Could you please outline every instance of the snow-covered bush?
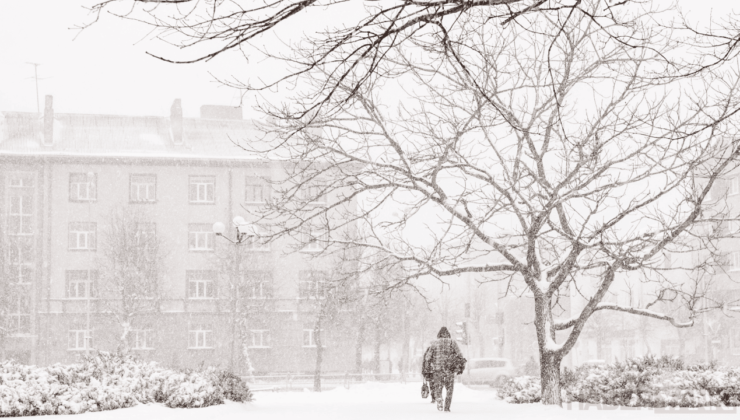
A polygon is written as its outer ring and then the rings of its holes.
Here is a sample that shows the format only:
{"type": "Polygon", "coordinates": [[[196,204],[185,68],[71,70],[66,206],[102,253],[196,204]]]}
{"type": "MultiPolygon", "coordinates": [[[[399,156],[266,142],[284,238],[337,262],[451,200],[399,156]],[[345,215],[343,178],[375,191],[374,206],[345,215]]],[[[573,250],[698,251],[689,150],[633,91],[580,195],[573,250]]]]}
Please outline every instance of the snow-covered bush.
{"type": "MultiPolygon", "coordinates": [[[[565,369],[561,375],[561,389],[564,401],[572,401],[585,403],[647,407],[692,407],[715,406],[740,406],[740,369],[721,369],[715,364],[685,366],[680,359],[666,357],[658,358],[648,356],[643,358],[631,359],[624,362],[598,366],[582,366],[575,370],[565,369]]],[[[540,382],[538,378],[528,377],[520,377],[510,380],[499,392],[499,396],[509,402],[516,403],[536,402],[540,400],[540,382]]]]}
{"type": "Polygon", "coordinates": [[[580,370],[576,383],[564,389],[569,399],[580,402],[649,407],[663,407],[670,406],[691,407],[737,405],[740,397],[737,371],[719,369],[716,364],[685,366],[680,359],[667,357],[657,358],[648,356],[606,366],[590,367],[580,370]]]}
{"type": "Polygon", "coordinates": [[[223,394],[226,399],[238,402],[245,402],[252,401],[253,396],[247,384],[239,377],[228,371],[223,371],[209,370],[208,375],[214,383],[222,389],[223,394]]]}
{"type": "Polygon", "coordinates": [[[100,411],[128,407],[141,403],[159,402],[171,407],[193,408],[221,404],[225,398],[243,402],[251,400],[251,394],[245,383],[239,378],[228,373],[211,370],[202,373],[189,371],[182,372],[163,368],[152,362],[143,362],[130,357],[101,352],[84,359],[82,363],[67,365],[56,364],[45,368],[23,365],[10,361],[0,362],[0,416],[19,416],[81,413],[91,411],[100,411]]]}
{"type": "Polygon", "coordinates": [[[582,402],[597,403],[613,405],[636,405],[632,395],[642,395],[651,391],[651,379],[654,369],[641,369],[634,365],[628,365],[617,367],[613,365],[607,366],[594,366],[579,371],[579,376],[574,385],[565,390],[569,400],[582,402]]]}
{"type": "Polygon", "coordinates": [[[498,391],[498,396],[510,403],[514,403],[518,404],[539,402],[541,399],[541,384],[540,379],[532,376],[522,376],[509,379],[498,391]]]}

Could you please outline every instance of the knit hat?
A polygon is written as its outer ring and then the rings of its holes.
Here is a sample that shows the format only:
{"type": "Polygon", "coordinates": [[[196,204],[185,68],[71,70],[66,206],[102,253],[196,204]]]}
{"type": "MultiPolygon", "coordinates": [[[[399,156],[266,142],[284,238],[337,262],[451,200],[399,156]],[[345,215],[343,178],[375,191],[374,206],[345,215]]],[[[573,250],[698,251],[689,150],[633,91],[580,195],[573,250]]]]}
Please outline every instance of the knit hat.
{"type": "Polygon", "coordinates": [[[443,326],[439,331],[437,335],[437,338],[451,338],[451,336],[447,328],[443,326]]]}

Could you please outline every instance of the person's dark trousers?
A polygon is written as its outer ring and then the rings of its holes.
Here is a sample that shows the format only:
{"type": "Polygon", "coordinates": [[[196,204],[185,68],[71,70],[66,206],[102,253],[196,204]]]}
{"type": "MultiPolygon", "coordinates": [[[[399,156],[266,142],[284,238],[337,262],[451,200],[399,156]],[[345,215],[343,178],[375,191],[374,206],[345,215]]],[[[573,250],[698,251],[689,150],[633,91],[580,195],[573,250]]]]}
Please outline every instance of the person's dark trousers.
{"type": "Polygon", "coordinates": [[[435,371],[433,378],[433,398],[436,400],[442,398],[442,388],[446,388],[446,395],[444,403],[444,410],[449,412],[454,389],[454,381],[455,377],[454,373],[441,371],[435,371]]]}
{"type": "Polygon", "coordinates": [[[431,402],[434,403],[435,401],[435,394],[434,379],[433,374],[429,373],[430,374],[425,374],[423,375],[429,387],[431,395],[431,402]]]}

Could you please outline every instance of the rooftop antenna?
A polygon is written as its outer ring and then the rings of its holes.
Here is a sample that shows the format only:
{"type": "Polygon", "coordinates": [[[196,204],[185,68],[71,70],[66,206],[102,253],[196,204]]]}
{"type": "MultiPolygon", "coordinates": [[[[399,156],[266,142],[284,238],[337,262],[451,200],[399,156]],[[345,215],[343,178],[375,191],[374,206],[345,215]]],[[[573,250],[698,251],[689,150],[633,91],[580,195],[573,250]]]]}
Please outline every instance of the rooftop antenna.
{"type": "Polygon", "coordinates": [[[37,69],[41,64],[41,63],[28,62],[26,63],[34,66],[34,75],[36,91],[37,113],[40,114],[40,103],[39,96],[38,79],[39,81],[37,69]]]}

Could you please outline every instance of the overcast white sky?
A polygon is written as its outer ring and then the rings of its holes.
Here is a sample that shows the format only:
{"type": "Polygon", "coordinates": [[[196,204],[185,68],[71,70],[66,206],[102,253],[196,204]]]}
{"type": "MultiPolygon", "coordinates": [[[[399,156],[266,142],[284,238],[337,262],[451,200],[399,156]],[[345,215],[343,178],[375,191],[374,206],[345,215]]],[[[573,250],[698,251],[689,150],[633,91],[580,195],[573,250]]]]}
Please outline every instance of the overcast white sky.
{"type": "MultiPolygon", "coordinates": [[[[34,68],[29,62],[39,62],[39,95],[42,109],[44,95],[54,94],[55,109],[60,112],[136,115],[169,115],[169,108],[174,98],[182,98],[185,116],[198,116],[200,104],[238,105],[239,93],[216,83],[208,71],[224,78],[233,73],[244,77],[244,68],[240,68],[241,56],[222,57],[205,64],[181,65],[168,64],[146,55],[145,51],[156,51],[159,46],[152,38],[147,27],[109,17],[80,33],[72,28],[91,19],[83,5],[93,4],[92,0],[5,0],[0,3],[0,111],[35,111],[37,106],[34,79],[34,68]]],[[[678,0],[682,7],[691,11],[693,17],[708,16],[710,9],[717,17],[727,13],[733,5],[740,10],[737,0],[678,0]]],[[[335,21],[331,15],[325,13],[326,25],[335,21]]],[[[246,97],[247,107],[255,98],[246,97]]]]}

